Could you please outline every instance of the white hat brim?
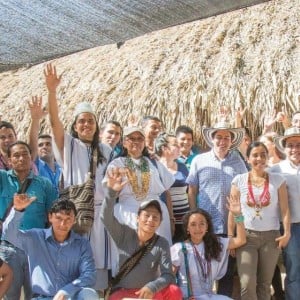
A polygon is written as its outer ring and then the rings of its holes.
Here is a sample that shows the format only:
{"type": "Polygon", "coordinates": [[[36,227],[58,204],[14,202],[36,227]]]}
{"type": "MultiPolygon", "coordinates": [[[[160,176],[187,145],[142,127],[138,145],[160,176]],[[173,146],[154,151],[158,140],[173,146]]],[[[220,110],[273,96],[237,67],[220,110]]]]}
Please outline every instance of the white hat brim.
{"type": "Polygon", "coordinates": [[[225,128],[204,128],[202,129],[203,137],[205,141],[210,148],[213,148],[213,136],[212,136],[216,131],[225,130],[229,131],[233,136],[232,143],[230,147],[230,151],[231,150],[239,147],[242,142],[243,138],[244,138],[245,132],[244,128],[227,128],[223,127],[225,128]]]}

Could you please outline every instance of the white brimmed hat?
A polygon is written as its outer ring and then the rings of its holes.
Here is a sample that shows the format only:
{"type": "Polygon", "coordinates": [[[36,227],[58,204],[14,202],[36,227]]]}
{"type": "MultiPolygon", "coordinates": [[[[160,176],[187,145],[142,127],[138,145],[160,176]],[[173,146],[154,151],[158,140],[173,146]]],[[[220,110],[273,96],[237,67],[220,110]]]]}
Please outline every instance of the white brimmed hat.
{"type": "Polygon", "coordinates": [[[291,127],[286,129],[283,136],[276,137],[274,141],[276,146],[277,146],[280,151],[284,153],[285,151],[285,142],[287,138],[292,137],[300,137],[300,128],[296,127],[291,127]]]}
{"type": "Polygon", "coordinates": [[[79,114],[84,113],[90,113],[94,115],[95,115],[95,113],[90,103],[88,102],[81,102],[77,104],[74,111],[74,117],[77,117],[79,114]]]}
{"type": "Polygon", "coordinates": [[[230,123],[223,121],[214,125],[214,127],[208,128],[203,128],[202,131],[204,139],[209,147],[213,149],[213,135],[216,131],[223,130],[227,130],[232,133],[233,137],[232,140],[232,144],[229,150],[239,147],[242,141],[245,134],[245,132],[244,128],[232,128],[230,124],[230,123]]]}
{"type": "Polygon", "coordinates": [[[139,132],[143,137],[145,137],[145,133],[144,133],[143,129],[139,128],[141,127],[135,126],[131,126],[129,127],[125,127],[123,131],[123,137],[125,137],[135,132],[139,132]]]}

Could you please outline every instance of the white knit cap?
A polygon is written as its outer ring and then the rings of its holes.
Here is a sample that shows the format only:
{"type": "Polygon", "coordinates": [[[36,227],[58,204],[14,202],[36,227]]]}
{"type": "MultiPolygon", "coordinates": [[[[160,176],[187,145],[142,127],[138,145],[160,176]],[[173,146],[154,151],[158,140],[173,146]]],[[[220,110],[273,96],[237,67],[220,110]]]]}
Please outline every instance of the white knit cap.
{"type": "Polygon", "coordinates": [[[74,117],[77,117],[79,114],[84,113],[90,113],[94,115],[95,115],[95,112],[94,112],[92,107],[90,103],[88,102],[81,102],[77,104],[74,111],[74,117]]]}

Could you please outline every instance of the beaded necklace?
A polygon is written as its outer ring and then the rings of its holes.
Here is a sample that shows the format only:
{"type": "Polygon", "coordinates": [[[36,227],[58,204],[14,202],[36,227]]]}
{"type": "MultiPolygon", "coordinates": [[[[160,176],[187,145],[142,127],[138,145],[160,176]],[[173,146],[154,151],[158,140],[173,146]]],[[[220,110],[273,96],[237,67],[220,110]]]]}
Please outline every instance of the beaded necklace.
{"type": "Polygon", "coordinates": [[[141,159],[141,163],[139,164],[134,163],[134,162],[130,157],[126,157],[125,160],[126,173],[127,177],[132,189],[133,193],[137,199],[142,199],[146,197],[148,193],[150,184],[150,170],[148,162],[143,156],[141,159]],[[141,184],[139,185],[138,179],[137,172],[141,172],[141,184]]]}
{"type": "Polygon", "coordinates": [[[248,187],[247,204],[249,207],[253,207],[255,210],[255,214],[253,218],[253,219],[257,217],[261,219],[262,219],[261,215],[260,215],[262,208],[267,206],[270,204],[270,200],[269,183],[269,176],[267,172],[266,174],[263,191],[262,192],[259,196],[257,200],[255,199],[250,174],[248,176],[248,187]]]}
{"type": "Polygon", "coordinates": [[[191,245],[192,245],[194,257],[196,262],[196,265],[199,276],[201,286],[203,289],[207,294],[211,294],[212,292],[212,288],[211,265],[211,261],[206,260],[204,254],[200,255],[200,254],[196,247],[193,243],[194,242],[190,241],[191,245]]]}

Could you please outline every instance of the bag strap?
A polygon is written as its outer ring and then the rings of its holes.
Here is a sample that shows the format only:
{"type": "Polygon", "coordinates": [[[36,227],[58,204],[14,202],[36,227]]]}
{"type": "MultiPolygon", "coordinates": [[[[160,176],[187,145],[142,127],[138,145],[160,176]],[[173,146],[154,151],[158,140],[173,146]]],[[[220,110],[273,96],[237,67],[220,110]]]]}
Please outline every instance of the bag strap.
{"type": "Polygon", "coordinates": [[[90,160],[90,166],[89,170],[91,175],[91,178],[94,179],[95,177],[96,170],[97,164],[97,150],[95,147],[92,151],[92,156],[90,160]]]}
{"type": "Polygon", "coordinates": [[[188,298],[192,297],[193,293],[192,288],[192,284],[189,269],[189,265],[187,255],[187,250],[184,242],[181,242],[182,247],[182,251],[184,255],[185,265],[186,274],[187,280],[188,294],[188,298]]]}
{"type": "Polygon", "coordinates": [[[154,234],[154,236],[141,247],[126,260],[120,268],[118,273],[117,274],[109,283],[109,287],[111,288],[117,284],[133,269],[146,254],[150,252],[153,247],[158,239],[158,235],[154,234]]]}

